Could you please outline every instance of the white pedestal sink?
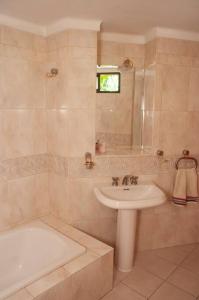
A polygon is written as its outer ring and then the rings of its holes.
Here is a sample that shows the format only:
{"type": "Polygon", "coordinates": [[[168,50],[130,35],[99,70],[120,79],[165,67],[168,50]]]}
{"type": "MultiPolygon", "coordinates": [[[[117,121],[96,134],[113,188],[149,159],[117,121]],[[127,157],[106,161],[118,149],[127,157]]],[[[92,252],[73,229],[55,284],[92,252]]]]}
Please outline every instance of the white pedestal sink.
{"type": "Polygon", "coordinates": [[[128,186],[114,187],[108,187],[94,188],[94,192],[99,202],[106,206],[114,209],[118,209],[117,226],[116,254],[116,261],[118,269],[123,272],[128,272],[132,270],[133,265],[135,244],[136,230],[136,224],[137,210],[157,206],[163,204],[166,200],[166,196],[163,191],[159,189],[156,185],[152,184],[143,184],[139,185],[128,186]]]}

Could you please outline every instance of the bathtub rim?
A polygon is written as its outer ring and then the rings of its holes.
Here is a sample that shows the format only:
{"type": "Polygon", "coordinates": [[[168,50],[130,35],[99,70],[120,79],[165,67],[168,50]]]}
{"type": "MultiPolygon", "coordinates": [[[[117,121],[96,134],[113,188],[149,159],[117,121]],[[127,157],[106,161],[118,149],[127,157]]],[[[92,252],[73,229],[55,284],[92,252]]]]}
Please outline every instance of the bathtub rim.
{"type": "MultiPolygon", "coordinates": [[[[34,299],[44,293],[49,291],[48,290],[64,280],[74,275],[78,272],[87,267],[93,263],[96,262],[104,257],[110,257],[113,263],[114,249],[110,246],[81,231],[52,215],[47,215],[36,219],[22,224],[17,225],[7,230],[2,231],[1,233],[7,232],[11,229],[19,228],[27,224],[27,225],[33,222],[42,222],[42,224],[46,225],[65,236],[71,239],[86,248],[86,252],[78,257],[74,259],[62,266],[53,270],[49,273],[36,280],[13,293],[11,293],[3,300],[13,300],[13,296],[17,298],[19,294],[27,295],[26,296],[28,300],[31,295],[31,299],[34,299]],[[59,283],[55,280],[51,281],[51,287],[47,287],[42,290],[35,291],[35,286],[40,285],[40,281],[45,282],[48,278],[57,272],[63,270],[66,272],[64,278],[60,278],[59,283]]],[[[112,271],[113,274],[113,268],[112,271]]]]}
{"type": "Polygon", "coordinates": [[[44,277],[50,273],[54,270],[58,269],[68,263],[74,260],[85,253],[86,253],[87,249],[76,241],[75,241],[63,234],[56,230],[52,227],[46,224],[40,220],[33,220],[33,221],[23,224],[21,224],[12,229],[10,229],[3,231],[0,235],[2,238],[11,236],[18,232],[22,232],[26,230],[30,231],[35,229],[39,229],[51,232],[57,236],[63,241],[67,242],[68,240],[72,241],[75,245],[80,247],[81,251],[81,253],[76,255],[76,256],[69,259],[65,259],[67,258],[65,256],[57,262],[52,262],[46,267],[38,272],[37,272],[28,279],[25,279],[12,285],[10,288],[7,288],[1,292],[0,290],[0,300],[6,299],[8,296],[13,294],[19,290],[44,277]]]}

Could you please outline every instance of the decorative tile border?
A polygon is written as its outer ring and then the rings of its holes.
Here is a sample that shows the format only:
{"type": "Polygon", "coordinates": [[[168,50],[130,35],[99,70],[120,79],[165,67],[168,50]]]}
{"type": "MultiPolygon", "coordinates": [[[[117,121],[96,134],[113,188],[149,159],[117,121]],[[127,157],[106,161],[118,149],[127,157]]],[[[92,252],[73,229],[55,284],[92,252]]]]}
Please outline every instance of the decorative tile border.
{"type": "Polygon", "coordinates": [[[48,159],[48,162],[49,172],[53,173],[66,177],[68,176],[68,159],[66,157],[62,157],[50,154],[47,155],[48,159]]]}
{"type": "MultiPolygon", "coordinates": [[[[84,158],[76,157],[70,158],[49,154],[38,154],[40,155],[35,155],[11,159],[0,162],[0,176],[8,180],[49,172],[65,177],[77,177],[86,178],[110,176],[123,176],[127,174],[148,175],[153,175],[161,173],[166,173],[174,170],[176,160],[180,157],[172,155],[162,158],[152,155],[140,155],[108,156],[95,156],[94,159],[95,165],[93,169],[89,170],[85,168],[85,163],[84,158]]],[[[199,163],[199,155],[193,155],[198,161],[199,163]]]]}
{"type": "MultiPolygon", "coordinates": [[[[179,156],[169,156],[162,158],[152,155],[145,155],[141,156],[98,156],[94,157],[95,167],[91,170],[86,169],[84,163],[84,158],[68,158],[68,177],[81,177],[85,178],[107,176],[123,176],[127,174],[148,175],[153,175],[161,173],[165,173],[173,171],[175,168],[175,163],[179,156]]],[[[199,161],[199,155],[194,155],[198,161],[199,161]]]]}
{"type": "Polygon", "coordinates": [[[24,177],[48,172],[49,167],[48,164],[48,156],[45,154],[39,154],[37,155],[27,156],[11,159],[5,160],[0,163],[0,176],[1,176],[8,180],[15,179],[22,177],[24,177]]]}

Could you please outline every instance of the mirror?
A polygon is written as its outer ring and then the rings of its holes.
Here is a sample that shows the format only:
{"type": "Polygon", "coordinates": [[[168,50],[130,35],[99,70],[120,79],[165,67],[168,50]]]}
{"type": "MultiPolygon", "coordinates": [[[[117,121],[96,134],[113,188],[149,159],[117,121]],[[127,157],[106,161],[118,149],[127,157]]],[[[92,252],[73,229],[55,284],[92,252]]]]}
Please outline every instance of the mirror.
{"type": "Polygon", "coordinates": [[[144,85],[145,73],[143,69],[137,69],[132,66],[123,66],[97,66],[96,87],[96,130],[97,154],[108,153],[124,154],[133,151],[140,151],[144,146],[145,141],[150,145],[150,137],[146,138],[146,134],[143,132],[146,120],[146,114],[144,104],[144,85]],[[102,145],[104,146],[99,149],[98,145],[102,145]]]}

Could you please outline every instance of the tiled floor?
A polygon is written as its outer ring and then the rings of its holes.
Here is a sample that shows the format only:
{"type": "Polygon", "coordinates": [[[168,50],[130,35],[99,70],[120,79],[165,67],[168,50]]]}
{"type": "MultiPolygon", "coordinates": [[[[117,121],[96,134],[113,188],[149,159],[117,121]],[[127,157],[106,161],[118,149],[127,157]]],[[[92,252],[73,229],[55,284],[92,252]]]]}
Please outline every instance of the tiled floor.
{"type": "Polygon", "coordinates": [[[190,245],[178,246],[167,248],[148,251],[139,252],[136,257],[134,269],[129,273],[122,273],[115,270],[114,286],[113,290],[101,300],[144,300],[148,299],[155,300],[199,300],[199,244],[190,245]]]}

